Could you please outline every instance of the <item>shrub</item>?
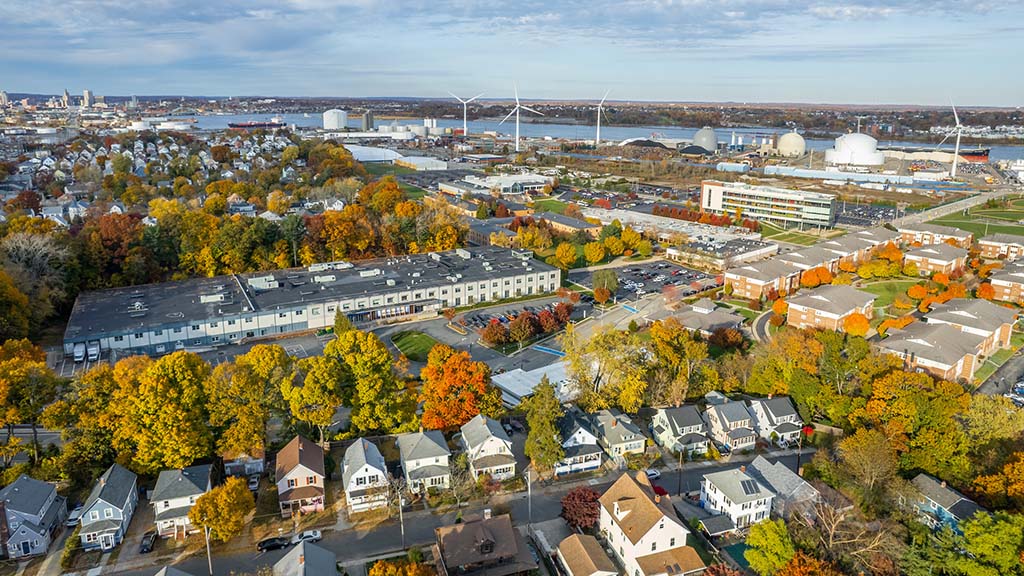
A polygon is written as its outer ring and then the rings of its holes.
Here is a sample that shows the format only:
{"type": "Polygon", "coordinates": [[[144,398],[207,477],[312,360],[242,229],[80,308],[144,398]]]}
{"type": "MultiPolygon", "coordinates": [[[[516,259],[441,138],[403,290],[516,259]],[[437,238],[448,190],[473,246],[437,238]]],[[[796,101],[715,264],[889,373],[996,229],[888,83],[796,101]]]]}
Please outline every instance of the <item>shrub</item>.
{"type": "Polygon", "coordinates": [[[71,569],[79,552],[81,551],[81,543],[79,535],[80,530],[80,526],[77,526],[69,537],[66,539],[60,560],[60,565],[62,569],[66,571],[71,569]]]}
{"type": "Polygon", "coordinates": [[[771,326],[778,327],[782,326],[784,322],[784,317],[774,312],[770,318],[769,322],[771,326]]]}

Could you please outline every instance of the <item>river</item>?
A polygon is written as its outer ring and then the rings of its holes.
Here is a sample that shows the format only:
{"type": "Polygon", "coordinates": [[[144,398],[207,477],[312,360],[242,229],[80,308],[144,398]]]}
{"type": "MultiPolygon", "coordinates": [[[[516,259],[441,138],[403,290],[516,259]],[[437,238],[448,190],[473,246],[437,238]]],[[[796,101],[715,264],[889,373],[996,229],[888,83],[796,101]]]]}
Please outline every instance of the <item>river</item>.
{"type": "MultiPolygon", "coordinates": [[[[310,113],[308,117],[303,114],[284,114],[212,115],[196,117],[196,127],[203,130],[225,129],[229,123],[251,121],[267,121],[274,117],[279,117],[287,124],[307,128],[322,127],[322,115],[310,113]]],[[[631,138],[657,136],[676,139],[691,139],[698,129],[664,126],[602,126],[602,140],[619,141],[631,138]]],[[[546,137],[578,140],[595,138],[595,126],[567,123],[534,123],[520,122],[520,136],[538,138],[546,137]]],[[[745,143],[749,144],[753,136],[765,136],[784,133],[788,130],[773,128],[747,128],[721,129],[715,130],[720,141],[728,142],[735,131],[737,136],[743,135],[745,143]]],[[[493,131],[508,134],[514,133],[514,118],[499,126],[499,120],[472,120],[468,122],[469,132],[474,133],[493,131]]],[[[991,145],[991,161],[1024,158],[1024,145],[991,145]]],[[[820,151],[832,148],[835,140],[827,139],[806,139],[808,149],[820,151]]],[[[926,142],[892,141],[879,140],[881,146],[933,146],[926,142]]],[[[437,119],[437,127],[452,128],[462,128],[462,120],[448,119],[437,119]]],[[[419,125],[423,123],[408,119],[395,121],[377,120],[376,124],[419,125]]],[[[348,126],[358,129],[360,125],[360,116],[349,116],[348,126]]],[[[943,146],[951,151],[953,146],[943,146]]]]}

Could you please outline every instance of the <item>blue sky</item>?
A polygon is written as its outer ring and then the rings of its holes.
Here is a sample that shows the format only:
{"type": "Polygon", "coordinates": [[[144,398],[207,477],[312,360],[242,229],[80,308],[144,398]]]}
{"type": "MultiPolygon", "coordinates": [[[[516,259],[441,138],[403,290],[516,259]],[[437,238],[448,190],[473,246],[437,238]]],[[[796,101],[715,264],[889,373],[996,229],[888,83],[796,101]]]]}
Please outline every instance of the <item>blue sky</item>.
{"type": "Polygon", "coordinates": [[[509,97],[515,80],[524,98],[599,98],[607,88],[621,100],[946,104],[951,97],[960,105],[1024,105],[1024,1],[866,0],[850,3],[825,0],[529,0],[514,2],[475,0],[132,0],[3,0],[0,4],[0,88],[10,92],[79,93],[86,87],[98,94],[280,95],[285,96],[440,96],[486,92],[488,97],[509,97]]]}

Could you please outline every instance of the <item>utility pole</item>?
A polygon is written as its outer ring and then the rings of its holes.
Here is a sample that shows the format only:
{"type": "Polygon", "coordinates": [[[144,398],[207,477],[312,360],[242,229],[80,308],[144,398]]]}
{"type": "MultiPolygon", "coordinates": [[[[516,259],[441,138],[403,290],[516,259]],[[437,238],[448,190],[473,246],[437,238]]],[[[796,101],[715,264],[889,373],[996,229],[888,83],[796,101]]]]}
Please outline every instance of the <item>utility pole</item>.
{"type": "Polygon", "coordinates": [[[208,559],[208,564],[209,576],[213,576],[212,557],[210,547],[210,534],[211,530],[208,526],[204,526],[204,532],[205,538],[206,548],[208,559]]]}
{"type": "Polygon", "coordinates": [[[682,488],[683,466],[682,464],[683,460],[683,450],[679,451],[678,475],[677,496],[682,496],[682,488]]]}
{"type": "Polygon", "coordinates": [[[532,483],[531,474],[529,468],[527,468],[525,476],[526,476],[528,491],[528,526],[532,528],[532,483]]]}
{"type": "Polygon", "coordinates": [[[400,524],[402,545],[402,551],[406,550],[406,539],[404,527],[404,516],[403,512],[404,504],[404,496],[399,495],[398,503],[400,520],[400,524]]]}

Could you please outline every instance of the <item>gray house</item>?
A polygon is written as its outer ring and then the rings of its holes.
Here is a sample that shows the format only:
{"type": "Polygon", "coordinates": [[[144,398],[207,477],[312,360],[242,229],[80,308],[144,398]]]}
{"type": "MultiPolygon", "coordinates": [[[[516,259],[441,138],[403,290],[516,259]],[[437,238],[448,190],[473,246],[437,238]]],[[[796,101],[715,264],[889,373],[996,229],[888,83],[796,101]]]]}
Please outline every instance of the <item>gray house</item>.
{"type": "Polygon", "coordinates": [[[293,548],[273,566],[273,576],[332,576],[337,574],[337,559],[334,553],[309,542],[301,542],[293,548]]]}
{"type": "Polygon", "coordinates": [[[397,439],[403,473],[407,484],[412,492],[425,492],[430,488],[444,489],[448,488],[450,481],[449,462],[450,452],[443,434],[436,430],[399,435],[397,439]]]}
{"type": "Polygon", "coordinates": [[[651,432],[656,442],[661,446],[675,452],[685,451],[688,455],[705,454],[708,449],[707,429],[695,405],[684,405],[676,407],[658,409],[651,420],[651,432]]]}
{"type": "Polygon", "coordinates": [[[46,553],[52,540],[60,531],[67,514],[66,499],[57,494],[55,486],[22,474],[12,483],[0,490],[0,511],[2,511],[0,534],[4,536],[3,544],[7,557],[12,559],[38,555],[46,553]]]}
{"type": "Polygon", "coordinates": [[[759,454],[747,467],[747,473],[774,493],[773,504],[773,514],[788,520],[795,511],[806,518],[815,518],[815,504],[822,500],[818,490],[786,466],[780,462],[771,463],[759,454]]]}
{"type": "Polygon", "coordinates": [[[587,415],[586,421],[589,429],[598,440],[599,444],[614,461],[623,464],[626,454],[641,454],[645,451],[647,438],[642,432],[632,421],[629,416],[616,409],[602,410],[595,413],[587,415]]]}
{"type": "Polygon", "coordinates": [[[155,513],[155,521],[159,535],[164,537],[171,536],[177,538],[179,529],[183,537],[199,529],[191,525],[188,514],[198,497],[212,489],[211,475],[212,467],[209,463],[180,469],[161,471],[158,477],[156,485],[150,497],[155,513]]]}
{"type": "Polygon", "coordinates": [[[83,549],[88,550],[98,549],[108,551],[120,544],[123,539],[137,506],[138,496],[136,475],[115,463],[101,475],[84,504],[80,522],[81,527],[79,533],[83,549]]]}

